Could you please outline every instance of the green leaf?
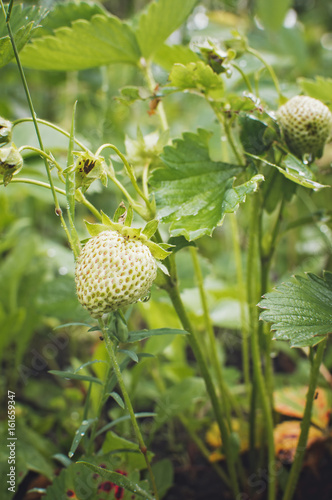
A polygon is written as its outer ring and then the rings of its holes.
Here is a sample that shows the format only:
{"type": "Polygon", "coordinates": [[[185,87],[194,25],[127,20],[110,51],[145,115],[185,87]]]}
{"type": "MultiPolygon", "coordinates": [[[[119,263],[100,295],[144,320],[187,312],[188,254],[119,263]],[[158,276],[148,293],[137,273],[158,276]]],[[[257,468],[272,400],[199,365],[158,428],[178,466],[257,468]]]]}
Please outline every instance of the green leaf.
{"type": "MultiPolygon", "coordinates": [[[[124,421],[130,420],[130,415],[125,415],[121,417],[120,417],[113,421],[107,424],[103,427],[99,429],[95,436],[97,436],[110,429],[120,423],[124,421]]],[[[142,412],[138,413],[135,413],[135,418],[142,418],[153,417],[157,415],[153,412],[142,412]]]]}
{"type": "Polygon", "coordinates": [[[126,342],[128,343],[132,343],[146,339],[154,336],[167,335],[176,335],[180,334],[182,335],[186,335],[189,333],[183,330],[167,328],[160,328],[158,329],[146,330],[136,331],[130,332],[128,338],[126,342]]]}
{"type": "Polygon", "coordinates": [[[149,239],[154,235],[158,228],[158,221],[156,220],[152,220],[148,222],[142,231],[143,234],[149,239]]]}
{"type": "Polygon", "coordinates": [[[74,438],[69,453],[68,451],[68,456],[71,458],[74,454],[82,439],[85,435],[87,431],[92,424],[97,421],[97,418],[92,418],[94,419],[83,420],[81,424],[77,430],[76,430],[74,438]]]}
{"type": "Polygon", "coordinates": [[[313,346],[320,342],[326,335],[332,332],[332,273],[325,272],[323,278],[321,278],[309,272],[305,277],[295,276],[292,281],[284,283],[277,287],[275,291],[267,294],[260,303],[259,306],[264,310],[261,314],[260,318],[273,324],[271,328],[275,333],[275,338],[279,340],[289,340],[292,347],[298,347],[313,346]]]}
{"type": "Polygon", "coordinates": [[[117,392],[113,391],[114,392],[109,393],[109,396],[113,398],[119,406],[123,409],[125,409],[125,404],[122,398],[117,392]]]}
{"type": "Polygon", "coordinates": [[[22,52],[21,59],[24,66],[35,69],[69,71],[85,69],[116,63],[138,64],[140,54],[135,35],[129,26],[114,16],[104,16],[99,14],[92,17],[90,21],[83,19],[74,21],[70,27],[64,27],[56,29],[53,35],[34,39],[22,52]]]}
{"type": "Polygon", "coordinates": [[[98,384],[103,385],[103,382],[99,379],[95,377],[87,375],[80,375],[76,373],[68,371],[55,370],[51,370],[48,372],[61,378],[70,379],[76,380],[93,382],[98,384]]]}
{"type": "Polygon", "coordinates": [[[188,16],[197,2],[197,0],[158,0],[158,2],[154,1],[149,4],[147,11],[143,12],[140,17],[138,23],[138,28],[136,32],[137,38],[143,57],[149,59],[159,48],[163,43],[175,30],[181,26],[188,16]]]}
{"type": "MultiPolygon", "coordinates": [[[[17,50],[20,51],[30,38],[33,30],[34,30],[42,15],[43,11],[35,6],[31,7],[23,7],[23,5],[14,5],[11,13],[10,24],[14,37],[17,50]]],[[[3,14],[1,12],[0,19],[0,67],[5,66],[10,60],[14,58],[14,54],[3,14]]]]}
{"type": "Polygon", "coordinates": [[[103,363],[107,364],[107,361],[103,360],[92,360],[87,362],[86,362],[78,367],[79,368],[75,369],[74,373],[76,373],[82,369],[88,366],[90,366],[97,363],[103,363]]]}
{"type": "Polygon", "coordinates": [[[316,190],[330,186],[320,184],[313,180],[314,175],[308,166],[304,164],[301,160],[290,154],[287,155],[282,161],[280,166],[277,165],[270,162],[265,159],[253,154],[245,153],[250,157],[254,158],[263,162],[278,169],[278,171],[288,179],[295,183],[307,188],[316,190]]]}
{"type": "Polygon", "coordinates": [[[52,35],[57,28],[66,27],[64,26],[71,27],[71,23],[76,20],[84,19],[89,21],[94,15],[99,14],[106,15],[107,13],[103,7],[95,3],[91,4],[85,1],[74,2],[72,1],[62,2],[55,4],[41,24],[43,25],[34,33],[34,37],[39,37],[47,35],[52,35]]]}
{"type": "Polygon", "coordinates": [[[125,476],[116,472],[111,471],[97,466],[93,464],[84,461],[80,461],[76,463],[86,466],[95,473],[99,474],[103,478],[112,482],[119,486],[128,490],[136,494],[137,495],[149,500],[155,500],[148,492],[144,490],[137,484],[132,482],[125,476]]]}
{"type": "Polygon", "coordinates": [[[321,76],[316,76],[314,80],[303,78],[299,78],[297,81],[306,94],[321,101],[326,101],[331,102],[332,94],[332,78],[325,78],[321,76]]]}
{"type": "Polygon", "coordinates": [[[256,0],[256,13],[260,20],[266,28],[271,30],[276,31],[280,29],[283,23],[285,17],[288,10],[291,6],[293,0],[256,0]]]}
{"type": "Polygon", "coordinates": [[[216,226],[221,224],[226,213],[234,212],[240,203],[245,201],[246,195],[256,190],[259,182],[263,180],[263,176],[256,176],[244,184],[233,187],[235,176],[243,171],[242,166],[212,161],[209,155],[208,143],[210,138],[210,133],[200,129],[197,134],[191,133],[185,133],[182,139],[176,140],[172,146],[166,146],[162,158],[167,168],[155,170],[150,181],[155,188],[155,196],[159,217],[165,222],[170,222],[171,236],[183,235],[189,240],[193,240],[205,235],[211,235],[216,226]]]}
{"type": "Polygon", "coordinates": [[[244,114],[239,117],[240,131],[240,139],[243,146],[244,150],[252,154],[261,154],[268,149],[268,144],[265,143],[264,139],[264,135],[268,127],[266,123],[262,121],[251,115],[244,114]]]}
{"type": "Polygon", "coordinates": [[[183,65],[187,65],[190,63],[195,63],[201,60],[198,55],[194,52],[188,47],[180,45],[162,45],[155,54],[153,58],[154,62],[169,72],[175,64],[178,63],[183,65]]]}
{"type": "Polygon", "coordinates": [[[158,492],[161,498],[163,498],[167,492],[169,488],[173,485],[174,479],[173,465],[170,459],[165,458],[152,465],[152,468],[156,483],[158,492]]]}
{"type": "Polygon", "coordinates": [[[216,74],[210,66],[201,61],[197,62],[193,62],[186,65],[178,64],[174,65],[169,76],[170,86],[176,87],[180,90],[190,90],[198,92],[215,100],[223,98],[224,94],[224,84],[221,76],[216,74]]]}
{"type": "MultiPolygon", "coordinates": [[[[124,353],[125,354],[132,360],[137,363],[138,361],[139,363],[139,359],[136,353],[136,352],[130,350],[124,349],[118,349],[118,352],[124,353]]],[[[126,341],[127,342],[128,342],[127,338],[126,341]]]]}
{"type": "Polygon", "coordinates": [[[159,399],[156,408],[157,415],[155,419],[155,423],[157,428],[164,424],[167,421],[169,421],[180,413],[192,407],[195,402],[195,400],[203,397],[205,392],[205,385],[202,378],[194,377],[188,377],[177,384],[172,386],[163,393],[159,399]]]}

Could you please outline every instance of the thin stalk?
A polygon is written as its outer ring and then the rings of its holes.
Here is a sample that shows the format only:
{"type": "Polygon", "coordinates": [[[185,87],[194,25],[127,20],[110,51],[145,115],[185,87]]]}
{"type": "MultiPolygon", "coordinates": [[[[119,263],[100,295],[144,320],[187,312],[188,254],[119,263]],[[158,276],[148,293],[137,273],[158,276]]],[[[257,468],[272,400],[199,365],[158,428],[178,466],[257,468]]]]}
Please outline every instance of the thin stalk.
{"type": "MultiPolygon", "coordinates": [[[[42,119],[36,118],[36,122],[39,124],[42,124],[54,129],[69,138],[70,138],[70,133],[58,126],[52,123],[42,119]]],[[[13,122],[13,127],[20,124],[21,123],[35,121],[31,118],[25,118],[21,119],[18,119],[13,122]]],[[[75,144],[79,146],[82,150],[92,154],[92,152],[82,143],[75,138],[74,139],[75,144]]]]}
{"type": "Polygon", "coordinates": [[[207,362],[203,355],[199,339],[188,317],[182,302],[178,288],[175,283],[170,283],[166,290],[169,295],[175,310],[182,324],[184,329],[190,333],[189,338],[189,342],[194,354],[206,386],[220,431],[224,448],[231,485],[231,486],[235,499],[239,493],[239,487],[233,454],[231,446],[229,430],[224,418],[221,403],[216,393],[212,378],[208,368],[207,362]]]}
{"type": "Polygon", "coordinates": [[[300,474],[306,447],[310,426],[314,397],[318,379],[319,371],[322,361],[324,352],[327,342],[327,338],[318,344],[316,354],[312,361],[310,373],[309,386],[306,398],[306,403],[303,418],[301,424],[301,431],[294,460],[287,483],[285,492],[282,500],[292,500],[300,474]]]}
{"type": "MultiPolygon", "coordinates": [[[[230,487],[230,483],[228,478],[223,469],[213,462],[210,462],[210,455],[209,451],[200,437],[197,433],[193,430],[189,420],[181,413],[178,417],[180,421],[185,428],[192,439],[194,441],[204,457],[212,466],[221,479],[223,480],[228,487],[230,487]]],[[[165,392],[166,388],[164,381],[160,375],[160,374],[157,362],[151,369],[151,374],[156,384],[158,390],[161,394],[165,392]]]]}
{"type": "MultiPolygon", "coordinates": [[[[51,186],[48,184],[44,182],[33,179],[25,178],[15,177],[10,180],[10,183],[24,183],[31,184],[51,190],[51,186]]],[[[62,189],[54,186],[54,190],[58,193],[63,195],[66,196],[66,192],[62,189]]],[[[4,184],[4,180],[0,180],[0,184],[4,184]]]]}
{"type": "Polygon", "coordinates": [[[131,196],[126,189],[118,179],[113,175],[109,172],[107,172],[107,175],[110,180],[116,185],[127,199],[132,206],[135,211],[145,220],[150,220],[151,218],[149,213],[147,213],[147,212],[143,206],[138,204],[131,196]]]}
{"type": "MultiPolygon", "coordinates": [[[[23,85],[35,129],[39,145],[41,150],[45,152],[45,150],[39,129],[33,104],[23,68],[21,64],[13,33],[9,22],[12,2],[8,10],[8,14],[6,14],[5,8],[2,0],[0,0],[2,10],[4,15],[9,36],[14,53],[23,85]]],[[[55,205],[55,211],[57,215],[61,215],[62,211],[58,202],[53,180],[48,162],[44,157],[45,166],[55,205]]],[[[61,224],[65,225],[64,219],[61,224]]]]}
{"type": "Polygon", "coordinates": [[[262,62],[265,67],[268,71],[270,75],[275,87],[278,94],[279,100],[281,101],[283,97],[279,83],[278,79],[275,73],[273,68],[262,56],[259,52],[254,49],[248,46],[247,51],[247,52],[255,57],[262,62]]]}
{"type": "Polygon", "coordinates": [[[216,116],[223,127],[229,144],[237,161],[238,161],[239,165],[244,166],[245,163],[244,160],[239,152],[237,147],[234,141],[230,126],[229,120],[222,114],[217,103],[208,101],[212,108],[216,116]]]}
{"type": "MultiPolygon", "coordinates": [[[[140,64],[140,68],[144,76],[148,86],[150,92],[154,94],[157,88],[157,84],[153,76],[151,68],[151,61],[145,61],[140,64]]],[[[169,129],[169,128],[165,111],[162,100],[157,105],[157,112],[159,117],[162,130],[165,131],[169,129]]]]}
{"type": "Polygon", "coordinates": [[[232,65],[241,75],[250,93],[254,93],[253,90],[252,86],[248,77],[239,65],[233,62],[232,61],[232,65]]]}
{"type": "Polygon", "coordinates": [[[195,276],[199,291],[203,312],[204,321],[206,332],[207,330],[209,345],[209,354],[213,369],[217,378],[220,395],[224,403],[224,409],[225,415],[229,429],[231,430],[230,393],[224,381],[223,370],[217,354],[217,346],[213,326],[209,312],[206,294],[204,287],[203,277],[197,254],[197,248],[193,247],[190,247],[190,252],[193,264],[195,276]]]}
{"type": "MultiPolygon", "coordinates": [[[[268,465],[275,463],[273,424],[272,412],[269,399],[266,390],[265,381],[262,368],[259,344],[258,327],[258,312],[257,303],[259,299],[257,278],[259,278],[258,260],[259,248],[258,238],[259,232],[260,193],[255,193],[252,195],[250,221],[247,272],[247,288],[249,312],[249,322],[251,338],[251,346],[254,376],[252,391],[257,392],[260,399],[265,422],[268,450],[268,465]]],[[[270,474],[268,485],[268,500],[275,500],[276,496],[276,475],[270,474]]],[[[255,426],[255,419],[253,419],[253,412],[251,407],[251,417],[250,425],[255,426]]]]}
{"type": "Polygon", "coordinates": [[[151,204],[145,194],[140,188],[137,183],[136,177],[132,167],[129,163],[125,156],[119,151],[117,147],[112,144],[104,144],[97,150],[96,155],[97,157],[104,149],[109,148],[116,152],[119,157],[123,163],[126,171],[129,177],[134,188],[138,194],[145,202],[148,213],[144,213],[137,203],[133,200],[129,194],[122,185],[112,174],[108,173],[108,177],[119,187],[136,210],[145,220],[149,220],[154,217],[154,213],[151,204]]]}
{"type": "Polygon", "coordinates": [[[102,217],[100,213],[93,204],[89,201],[87,199],[83,193],[81,191],[77,190],[76,189],[75,198],[76,200],[81,203],[88,208],[91,213],[95,216],[97,220],[101,221],[102,219],[102,217]]]}
{"type": "Polygon", "coordinates": [[[65,182],[62,176],[63,170],[57,161],[50,155],[44,151],[38,148],[36,148],[32,146],[24,145],[26,146],[22,146],[19,148],[19,152],[23,151],[24,150],[30,150],[35,152],[51,163],[54,164],[58,171],[59,176],[62,181],[65,182]]]}
{"type": "Polygon", "coordinates": [[[241,253],[241,249],[238,225],[236,215],[234,212],[233,214],[229,214],[231,225],[233,247],[236,270],[238,288],[240,296],[240,312],[241,320],[242,342],[242,358],[244,382],[248,395],[250,392],[250,367],[249,344],[249,335],[247,322],[245,304],[246,306],[245,285],[243,275],[241,253]]]}
{"type": "Polygon", "coordinates": [[[112,371],[112,366],[109,362],[107,369],[102,392],[100,396],[98,407],[96,413],[96,420],[93,424],[91,430],[87,447],[86,454],[89,455],[93,452],[93,446],[96,435],[98,425],[102,411],[102,410],[107,399],[107,393],[108,381],[111,375],[112,371]]]}
{"type": "Polygon", "coordinates": [[[105,340],[105,343],[110,360],[116,377],[127,409],[129,413],[134,432],[139,445],[139,448],[144,458],[151,482],[155,498],[155,500],[159,500],[159,496],[154,476],[148,456],[147,448],[142,435],[133,409],[132,404],[123,379],[120,367],[118,363],[114,345],[107,332],[106,332],[102,321],[100,319],[99,324],[105,340]]]}
{"type": "MultiPolygon", "coordinates": [[[[264,250],[260,244],[261,275],[261,285],[260,296],[262,296],[268,291],[269,285],[269,276],[272,260],[276,249],[276,245],[278,237],[284,209],[285,203],[284,199],[282,199],[277,217],[271,236],[268,248],[264,250]]],[[[273,377],[273,369],[271,355],[271,344],[272,336],[269,331],[264,335],[265,343],[265,374],[266,386],[270,399],[271,408],[274,408],[273,395],[274,390],[273,377]]],[[[263,333],[264,325],[261,323],[259,327],[259,333],[263,333]]],[[[262,243],[262,227],[260,227],[260,243],[262,243]]],[[[261,226],[262,224],[262,215],[261,217],[261,226]]]]}

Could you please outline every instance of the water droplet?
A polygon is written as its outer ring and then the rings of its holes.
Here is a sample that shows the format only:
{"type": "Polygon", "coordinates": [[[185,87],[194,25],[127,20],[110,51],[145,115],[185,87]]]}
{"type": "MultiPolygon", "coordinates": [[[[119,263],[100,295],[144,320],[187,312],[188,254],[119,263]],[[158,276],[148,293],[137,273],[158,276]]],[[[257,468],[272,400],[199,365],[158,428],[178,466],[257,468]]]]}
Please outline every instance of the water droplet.
{"type": "Polygon", "coordinates": [[[82,425],[87,425],[88,423],[88,421],[87,420],[83,420],[82,423],[82,425]]]}
{"type": "Polygon", "coordinates": [[[71,458],[73,457],[74,453],[70,451],[68,454],[68,457],[71,458]]]}
{"type": "Polygon", "coordinates": [[[144,303],[149,301],[151,297],[151,292],[149,291],[147,295],[144,296],[139,299],[140,302],[144,303]]]}
{"type": "Polygon", "coordinates": [[[81,432],[80,435],[83,437],[85,434],[85,432],[81,432]]]}

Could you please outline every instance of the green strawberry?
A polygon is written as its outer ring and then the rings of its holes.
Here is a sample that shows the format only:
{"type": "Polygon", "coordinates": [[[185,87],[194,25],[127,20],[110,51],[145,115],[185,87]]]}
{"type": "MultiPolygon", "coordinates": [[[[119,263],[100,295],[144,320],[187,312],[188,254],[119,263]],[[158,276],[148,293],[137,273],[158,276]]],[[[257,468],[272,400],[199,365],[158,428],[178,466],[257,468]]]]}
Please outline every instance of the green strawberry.
{"type": "Polygon", "coordinates": [[[104,314],[130,305],[147,295],[157,273],[157,264],[148,246],[134,236],[122,234],[115,230],[104,230],[92,238],[87,242],[80,255],[77,262],[75,279],[78,298],[81,303],[90,313],[94,317],[98,318],[104,314]]]}
{"type": "Polygon", "coordinates": [[[295,155],[301,159],[306,153],[313,158],[322,156],[324,147],[331,134],[332,122],[332,115],[328,107],[318,100],[307,96],[295,96],[278,109],[277,117],[284,139],[290,151],[295,155]]]}

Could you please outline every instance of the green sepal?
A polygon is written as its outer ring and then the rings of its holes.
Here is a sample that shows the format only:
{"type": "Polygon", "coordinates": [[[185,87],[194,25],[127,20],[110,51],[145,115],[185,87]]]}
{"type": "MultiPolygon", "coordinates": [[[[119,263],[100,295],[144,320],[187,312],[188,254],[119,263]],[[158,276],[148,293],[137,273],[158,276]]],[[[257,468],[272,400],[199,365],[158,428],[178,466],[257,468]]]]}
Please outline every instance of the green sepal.
{"type": "Polygon", "coordinates": [[[86,226],[89,233],[92,237],[97,235],[104,231],[110,230],[111,229],[107,226],[108,225],[96,223],[98,224],[87,222],[89,221],[85,221],[86,226]]]}
{"type": "Polygon", "coordinates": [[[139,228],[130,227],[118,222],[113,222],[106,214],[101,211],[102,220],[102,224],[97,223],[97,224],[85,221],[86,226],[91,236],[95,236],[104,231],[111,230],[116,231],[123,236],[134,240],[138,240],[145,244],[150,249],[151,253],[155,259],[162,260],[171,254],[167,249],[173,246],[166,243],[158,244],[153,242],[148,239],[149,233],[152,236],[157,229],[158,221],[150,221],[143,230],[139,228]]]}
{"type": "Polygon", "coordinates": [[[124,223],[125,226],[131,226],[133,219],[133,209],[132,205],[129,205],[127,211],[126,217],[124,223]]]}
{"type": "Polygon", "coordinates": [[[148,222],[142,231],[142,235],[143,234],[149,239],[154,235],[157,230],[158,226],[158,221],[154,219],[148,222]]]}
{"type": "Polygon", "coordinates": [[[165,250],[159,245],[149,240],[148,240],[144,242],[148,247],[155,258],[159,260],[162,260],[169,256],[172,253],[165,250]]]}

